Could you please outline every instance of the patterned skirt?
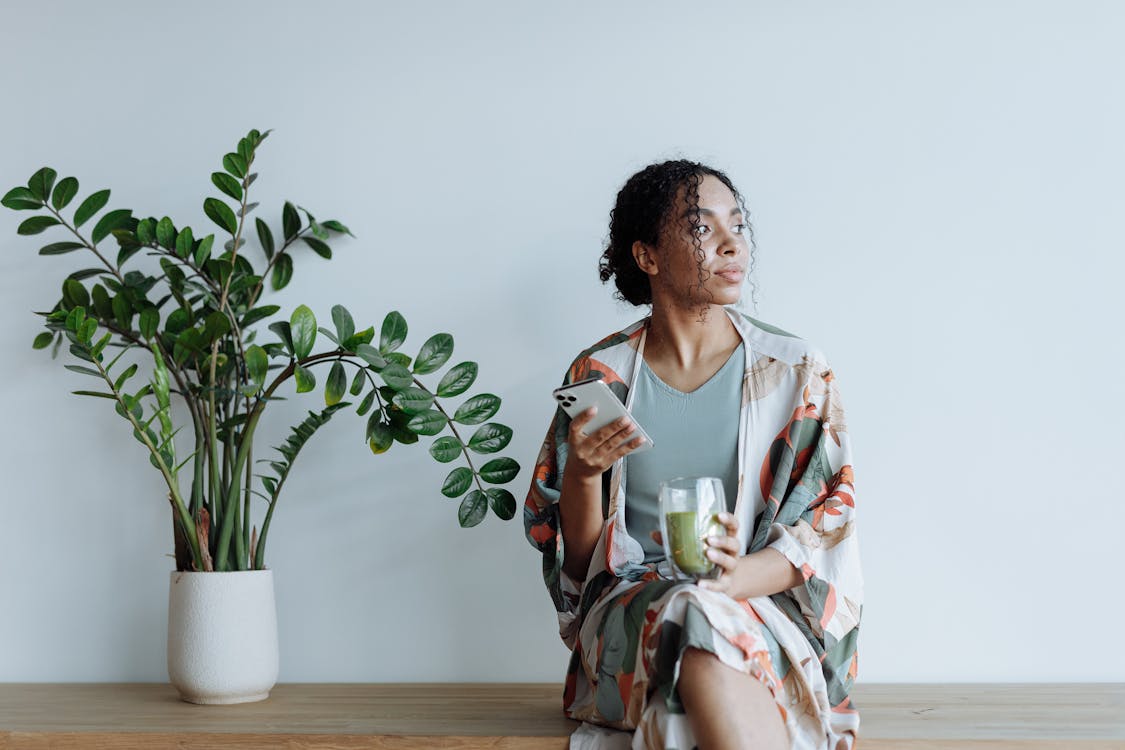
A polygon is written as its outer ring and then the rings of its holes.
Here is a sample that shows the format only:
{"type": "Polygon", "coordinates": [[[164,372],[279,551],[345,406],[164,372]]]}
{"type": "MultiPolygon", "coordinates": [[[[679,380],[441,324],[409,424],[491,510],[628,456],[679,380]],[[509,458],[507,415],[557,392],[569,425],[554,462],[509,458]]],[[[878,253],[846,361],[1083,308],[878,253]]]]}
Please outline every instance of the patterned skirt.
{"type": "Polygon", "coordinates": [[[818,661],[809,654],[788,654],[770,629],[787,626],[796,629],[766,596],[743,601],[687,583],[667,581],[652,574],[639,581],[622,580],[601,595],[584,616],[571,661],[564,701],[568,716],[585,722],[571,737],[571,750],[692,750],[696,742],[676,689],[682,657],[688,647],[713,653],[721,662],[756,679],[769,689],[789,733],[793,750],[850,750],[855,734],[837,735],[828,726],[830,708],[818,661]],[[794,657],[801,668],[793,669],[794,657]]]}

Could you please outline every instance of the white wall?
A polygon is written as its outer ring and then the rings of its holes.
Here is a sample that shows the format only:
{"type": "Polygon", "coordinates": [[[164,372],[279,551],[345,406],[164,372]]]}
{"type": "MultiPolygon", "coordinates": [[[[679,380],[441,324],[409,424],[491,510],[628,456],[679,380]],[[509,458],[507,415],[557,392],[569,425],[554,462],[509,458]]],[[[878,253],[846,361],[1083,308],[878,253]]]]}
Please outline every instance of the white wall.
{"type": "MultiPolygon", "coordinates": [[[[596,265],[614,195],[627,176],[650,161],[683,154],[725,168],[747,196],[758,240],[759,317],[810,339],[827,352],[839,377],[853,433],[867,592],[859,674],[862,681],[1123,681],[1125,654],[1109,636],[1121,621],[1118,385],[1125,367],[1120,336],[1125,149],[1125,7],[1113,2],[520,3],[494,2],[7,3],[0,19],[0,191],[18,184],[44,163],[80,178],[84,191],[112,187],[113,204],[205,227],[201,206],[220,158],[249,128],[276,129],[260,152],[259,213],[278,226],[284,198],[349,223],[359,239],[337,243],[333,262],[302,254],[293,285],[275,297],[286,309],[307,302],[323,320],[337,301],[367,324],[398,308],[413,326],[407,350],[441,329],[455,334],[459,355],[481,361],[479,387],[505,396],[500,418],[517,430],[512,452],[525,468],[513,488],[521,501],[553,406],[548,394],[577,350],[637,317],[596,281],[596,265]]],[[[274,522],[268,560],[277,577],[284,681],[561,680],[567,656],[519,518],[463,531],[438,489],[444,473],[418,446],[374,458],[362,442],[363,420],[341,414],[302,454],[274,522]]],[[[164,627],[171,532],[160,480],[123,424],[105,404],[67,394],[87,383],[29,345],[76,256],[36,258],[37,240],[14,233],[24,214],[0,211],[5,486],[0,508],[0,681],[164,681],[164,627]]],[[[262,424],[274,444],[320,396],[288,400],[262,424]]]]}

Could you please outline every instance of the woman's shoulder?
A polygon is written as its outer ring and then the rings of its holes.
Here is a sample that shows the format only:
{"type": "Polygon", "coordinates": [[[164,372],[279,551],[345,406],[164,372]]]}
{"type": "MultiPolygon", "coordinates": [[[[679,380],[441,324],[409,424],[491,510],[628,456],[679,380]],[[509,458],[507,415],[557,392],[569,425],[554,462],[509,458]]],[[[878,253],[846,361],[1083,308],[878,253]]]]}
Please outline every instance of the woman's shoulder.
{"type": "Polygon", "coordinates": [[[813,362],[828,365],[828,358],[820,347],[808,340],[772,324],[752,317],[739,311],[732,311],[734,320],[750,343],[751,347],[757,356],[767,356],[794,366],[799,366],[805,363],[813,362]]]}
{"type": "Polygon", "coordinates": [[[589,378],[601,378],[611,385],[615,382],[624,382],[624,374],[633,361],[643,329],[644,320],[642,319],[619,331],[606,335],[577,354],[568,369],[564,383],[570,383],[589,378]]]}

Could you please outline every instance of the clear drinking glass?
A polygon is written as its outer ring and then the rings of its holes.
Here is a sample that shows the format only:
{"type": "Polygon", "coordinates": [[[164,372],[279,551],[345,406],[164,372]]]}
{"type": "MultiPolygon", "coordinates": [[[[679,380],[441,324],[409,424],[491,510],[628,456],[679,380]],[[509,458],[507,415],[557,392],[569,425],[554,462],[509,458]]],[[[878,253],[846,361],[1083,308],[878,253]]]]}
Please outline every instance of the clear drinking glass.
{"type": "Polygon", "coordinates": [[[715,577],[721,569],[705,555],[708,546],[705,540],[709,536],[723,536],[726,532],[717,515],[726,509],[722,480],[714,477],[681,477],[660,482],[659,495],[661,532],[666,561],[662,571],[666,576],[675,580],[695,580],[715,577]]]}

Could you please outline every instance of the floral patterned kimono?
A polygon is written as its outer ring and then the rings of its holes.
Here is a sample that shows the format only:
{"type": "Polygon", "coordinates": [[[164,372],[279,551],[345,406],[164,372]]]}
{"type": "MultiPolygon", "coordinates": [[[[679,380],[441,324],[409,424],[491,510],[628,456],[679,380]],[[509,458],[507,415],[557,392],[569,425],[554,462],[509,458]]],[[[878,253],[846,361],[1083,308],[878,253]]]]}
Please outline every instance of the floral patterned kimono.
{"type": "MultiPolygon", "coordinates": [[[[795,750],[852,750],[860,718],[849,697],[857,671],[857,647],[863,588],[857,541],[851,448],[836,380],[824,356],[806,341],[728,308],[727,312],[744,341],[746,367],[742,383],[738,444],[739,478],[735,510],[743,549],[748,553],[772,546],[804,574],[804,584],[782,593],[739,601],[689,583],[663,580],[626,529],[624,459],[603,474],[604,525],[584,582],[578,584],[562,571],[565,545],[559,522],[558,499],[567,460],[569,417],[558,408],[540,452],[524,511],[526,537],[542,553],[543,577],[557,612],[561,638],[572,651],[564,689],[564,712],[585,724],[572,736],[571,748],[643,748],[691,750],[695,742],[675,688],[683,652],[688,646],[703,649],[769,687],[795,750]],[[764,501],[765,510],[751,518],[757,500],[764,501]]],[[[627,406],[640,369],[648,318],[606,338],[580,354],[565,375],[564,384],[600,376],[627,406]]]]}

